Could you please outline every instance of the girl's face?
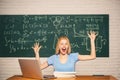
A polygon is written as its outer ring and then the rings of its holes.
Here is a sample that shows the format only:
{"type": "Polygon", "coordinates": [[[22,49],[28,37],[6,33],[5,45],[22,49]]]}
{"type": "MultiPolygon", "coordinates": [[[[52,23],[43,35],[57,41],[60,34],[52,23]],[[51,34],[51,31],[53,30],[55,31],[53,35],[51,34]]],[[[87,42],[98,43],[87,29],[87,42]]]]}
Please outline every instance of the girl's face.
{"type": "Polygon", "coordinates": [[[68,44],[67,40],[63,39],[62,39],[59,44],[60,54],[64,54],[63,55],[68,53],[68,44]]]}

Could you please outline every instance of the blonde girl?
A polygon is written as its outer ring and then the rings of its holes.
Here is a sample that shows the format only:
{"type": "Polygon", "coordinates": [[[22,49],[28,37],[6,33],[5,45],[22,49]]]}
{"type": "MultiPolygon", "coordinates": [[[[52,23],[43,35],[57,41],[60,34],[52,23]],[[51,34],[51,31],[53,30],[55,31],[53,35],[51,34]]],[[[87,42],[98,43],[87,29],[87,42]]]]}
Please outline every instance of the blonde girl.
{"type": "MultiPolygon", "coordinates": [[[[67,36],[61,36],[58,40],[56,46],[56,54],[53,55],[48,58],[47,61],[46,61],[43,63],[42,64],[40,63],[40,68],[43,69],[44,69],[51,65],[54,67],[54,71],[63,72],[74,72],[75,70],[75,63],[79,61],[90,60],[95,59],[96,57],[95,42],[96,37],[97,35],[94,31],[90,31],[88,34],[89,39],[90,37],[91,48],[90,55],[80,55],[80,53],[71,53],[71,47],[70,42],[67,36]]],[[[37,60],[40,62],[39,54],[39,50],[41,49],[41,45],[40,47],[39,43],[35,43],[33,47],[32,47],[34,51],[36,59],[37,60]]]]}

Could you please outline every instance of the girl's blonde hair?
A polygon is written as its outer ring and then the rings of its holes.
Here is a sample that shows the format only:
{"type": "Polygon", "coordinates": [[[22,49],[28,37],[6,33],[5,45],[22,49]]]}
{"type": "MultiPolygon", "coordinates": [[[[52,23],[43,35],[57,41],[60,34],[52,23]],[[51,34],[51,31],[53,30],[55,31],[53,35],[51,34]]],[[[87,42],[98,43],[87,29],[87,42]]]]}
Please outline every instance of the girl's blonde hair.
{"type": "Polygon", "coordinates": [[[59,37],[59,38],[56,45],[56,54],[59,54],[60,52],[59,47],[60,41],[64,39],[67,40],[68,46],[68,53],[67,54],[71,53],[71,47],[70,42],[67,36],[63,36],[59,37]]]}

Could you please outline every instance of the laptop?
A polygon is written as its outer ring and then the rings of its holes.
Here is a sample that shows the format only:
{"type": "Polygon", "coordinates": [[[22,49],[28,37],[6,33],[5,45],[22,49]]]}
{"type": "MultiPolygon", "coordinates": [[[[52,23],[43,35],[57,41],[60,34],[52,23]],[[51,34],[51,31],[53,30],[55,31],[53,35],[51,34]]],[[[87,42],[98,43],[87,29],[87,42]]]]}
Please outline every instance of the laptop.
{"type": "Polygon", "coordinates": [[[38,61],[34,59],[18,59],[21,70],[22,74],[23,77],[28,78],[39,79],[52,78],[56,78],[52,75],[44,75],[43,77],[42,72],[42,70],[41,72],[40,66],[38,61]]]}

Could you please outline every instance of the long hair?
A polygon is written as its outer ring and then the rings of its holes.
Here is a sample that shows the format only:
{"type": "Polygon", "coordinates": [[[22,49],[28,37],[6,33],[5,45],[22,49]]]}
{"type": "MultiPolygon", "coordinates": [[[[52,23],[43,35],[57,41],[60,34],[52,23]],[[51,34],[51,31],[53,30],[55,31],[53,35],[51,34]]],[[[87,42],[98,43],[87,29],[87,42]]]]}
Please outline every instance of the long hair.
{"type": "Polygon", "coordinates": [[[67,54],[71,53],[71,47],[70,42],[67,36],[61,36],[60,38],[59,36],[56,46],[56,54],[59,54],[60,52],[59,47],[60,41],[64,39],[67,40],[68,48],[68,53],[67,54]]]}

